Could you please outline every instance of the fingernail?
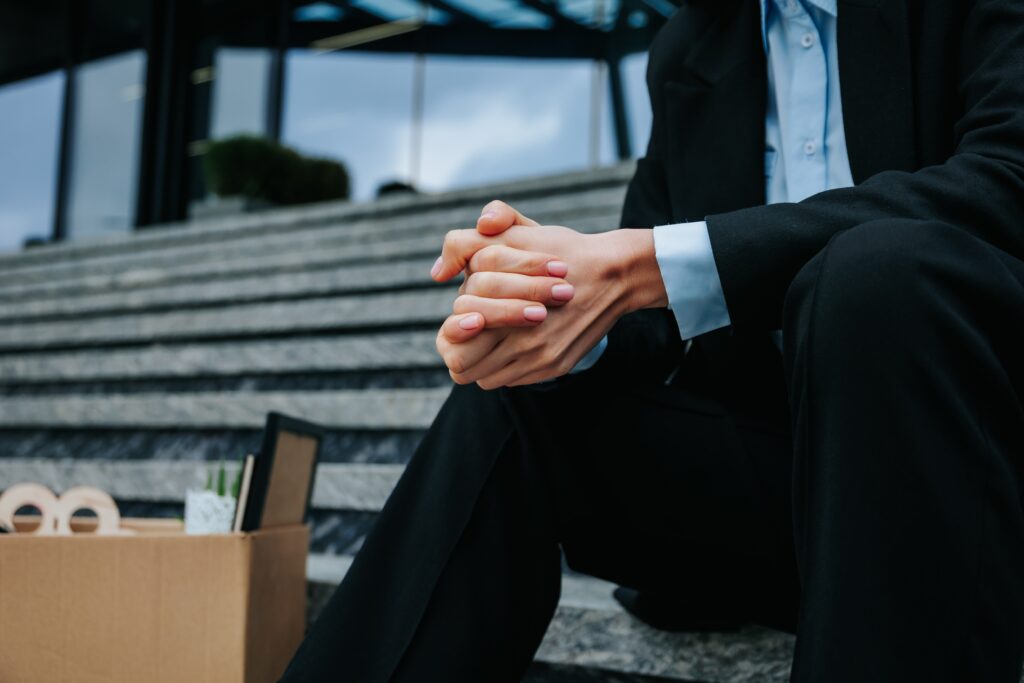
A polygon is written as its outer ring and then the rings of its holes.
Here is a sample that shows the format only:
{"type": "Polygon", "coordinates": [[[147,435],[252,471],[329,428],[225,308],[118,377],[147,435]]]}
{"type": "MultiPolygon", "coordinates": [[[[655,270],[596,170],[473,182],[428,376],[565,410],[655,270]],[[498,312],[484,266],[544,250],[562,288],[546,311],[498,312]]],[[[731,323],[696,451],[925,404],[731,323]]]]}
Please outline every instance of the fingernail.
{"type": "Polygon", "coordinates": [[[547,311],[545,307],[541,306],[528,306],[524,308],[523,313],[525,319],[534,322],[540,322],[546,319],[547,311]]]}
{"type": "Polygon", "coordinates": [[[559,261],[551,261],[547,263],[548,274],[554,277],[565,277],[568,272],[568,267],[566,263],[559,261]]]}
{"type": "Polygon", "coordinates": [[[574,295],[574,287],[570,284],[560,284],[552,286],[551,295],[553,299],[560,301],[568,301],[572,299],[574,295]]]}
{"type": "Polygon", "coordinates": [[[483,212],[480,217],[480,219],[489,218],[487,219],[496,217],[497,213],[493,210],[490,210],[483,212]]]}
{"type": "Polygon", "coordinates": [[[470,314],[460,319],[458,323],[459,327],[464,330],[474,330],[481,326],[482,322],[482,316],[478,314],[470,314]]]}
{"type": "Polygon", "coordinates": [[[442,265],[443,261],[442,257],[438,257],[431,269],[430,273],[432,277],[436,277],[441,270],[442,265]]]}

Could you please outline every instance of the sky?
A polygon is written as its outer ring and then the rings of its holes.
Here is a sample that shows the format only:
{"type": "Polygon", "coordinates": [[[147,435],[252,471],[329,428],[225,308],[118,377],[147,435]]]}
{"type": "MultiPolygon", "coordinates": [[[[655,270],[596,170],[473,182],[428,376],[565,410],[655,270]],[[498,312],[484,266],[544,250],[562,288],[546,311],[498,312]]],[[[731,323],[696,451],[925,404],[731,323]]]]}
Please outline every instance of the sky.
{"type": "Polygon", "coordinates": [[[61,112],[61,95],[64,85],[63,73],[58,72],[0,87],[0,251],[18,247],[27,236],[48,236],[52,228],[54,188],[57,162],[57,143],[61,112]]]}
{"type": "MultiPolygon", "coordinates": [[[[290,50],[287,56],[282,141],[305,153],[337,159],[348,166],[355,200],[371,199],[382,182],[412,180],[422,190],[435,191],[583,168],[591,164],[591,104],[595,79],[595,64],[580,60],[536,60],[509,58],[428,57],[423,60],[424,96],[419,164],[413,169],[413,98],[417,58],[412,55],[373,54],[348,51],[320,54],[307,50],[290,50]]],[[[83,65],[77,72],[77,100],[68,205],[72,234],[87,235],[128,230],[133,220],[146,56],[137,50],[83,65]]],[[[27,236],[49,236],[52,226],[64,74],[57,72],[0,87],[0,251],[18,248],[27,236]]],[[[272,61],[265,50],[222,49],[216,55],[211,127],[214,138],[238,132],[260,132],[265,118],[266,79],[272,61]]],[[[644,83],[646,55],[640,52],[623,60],[623,71],[634,155],[643,152],[649,132],[651,115],[644,83]]],[[[598,132],[600,143],[599,164],[615,161],[607,84],[598,80],[601,102],[598,132]]]]}

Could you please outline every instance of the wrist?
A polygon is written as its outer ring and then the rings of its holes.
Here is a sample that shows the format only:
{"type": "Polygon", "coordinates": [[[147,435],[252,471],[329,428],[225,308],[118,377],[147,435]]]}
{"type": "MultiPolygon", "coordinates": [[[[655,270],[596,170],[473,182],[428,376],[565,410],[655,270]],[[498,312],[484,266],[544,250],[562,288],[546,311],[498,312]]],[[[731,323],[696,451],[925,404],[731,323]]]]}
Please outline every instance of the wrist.
{"type": "Polygon", "coordinates": [[[607,277],[620,289],[619,298],[623,314],[643,309],[664,307],[668,306],[668,297],[656,256],[653,231],[649,229],[621,229],[598,235],[607,242],[607,248],[612,257],[612,264],[607,277]]]}

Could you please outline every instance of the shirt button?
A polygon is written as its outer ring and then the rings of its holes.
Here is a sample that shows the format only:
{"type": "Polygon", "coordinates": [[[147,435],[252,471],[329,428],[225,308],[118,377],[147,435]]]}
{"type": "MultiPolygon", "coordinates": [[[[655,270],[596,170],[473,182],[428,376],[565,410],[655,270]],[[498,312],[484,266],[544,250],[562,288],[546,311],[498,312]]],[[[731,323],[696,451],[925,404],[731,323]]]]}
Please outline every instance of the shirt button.
{"type": "Polygon", "coordinates": [[[812,47],[815,42],[815,36],[811,33],[806,33],[801,36],[800,42],[801,46],[806,49],[812,47]]]}
{"type": "Polygon", "coordinates": [[[815,154],[816,148],[816,143],[813,141],[807,141],[803,147],[804,151],[807,156],[811,156],[815,154]]]}

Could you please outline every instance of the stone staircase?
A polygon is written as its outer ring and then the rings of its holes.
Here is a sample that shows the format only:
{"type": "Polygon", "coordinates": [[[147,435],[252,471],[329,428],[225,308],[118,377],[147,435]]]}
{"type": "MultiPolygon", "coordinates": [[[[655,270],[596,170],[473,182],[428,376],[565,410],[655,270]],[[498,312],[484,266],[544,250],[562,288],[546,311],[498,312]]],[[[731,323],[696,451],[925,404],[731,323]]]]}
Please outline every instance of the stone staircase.
{"type": "MultiPolygon", "coordinates": [[[[313,501],[313,541],[309,566],[311,614],[315,614],[345,571],[416,445],[447,393],[450,382],[433,349],[436,327],[450,309],[454,287],[434,284],[427,275],[446,229],[472,225],[483,203],[502,197],[536,219],[596,231],[615,228],[632,166],[624,166],[424,197],[395,197],[368,204],[332,203],[149,229],[130,236],[56,245],[0,257],[0,488],[25,480],[42,481],[59,491],[73,484],[95,484],[113,493],[127,516],[180,516],[184,489],[203,481],[209,461],[234,460],[257,447],[266,411],[277,410],[319,422],[328,428],[313,501]]],[[[730,634],[672,634],[652,630],[625,614],[611,598],[610,584],[567,572],[561,604],[527,680],[536,683],[679,681],[722,683],[786,681],[793,640],[782,633],[752,628],[730,634]]]]}

